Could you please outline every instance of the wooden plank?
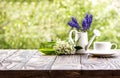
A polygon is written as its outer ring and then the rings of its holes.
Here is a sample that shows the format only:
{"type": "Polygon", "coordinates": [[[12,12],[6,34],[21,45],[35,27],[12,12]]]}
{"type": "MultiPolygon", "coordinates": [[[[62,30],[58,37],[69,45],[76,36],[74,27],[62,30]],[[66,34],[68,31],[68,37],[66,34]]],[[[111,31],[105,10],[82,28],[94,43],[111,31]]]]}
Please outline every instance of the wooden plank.
{"type": "Polygon", "coordinates": [[[0,78],[50,78],[48,71],[49,70],[1,70],[0,73],[0,78]]]}
{"type": "Polygon", "coordinates": [[[39,56],[37,57],[41,56],[45,55],[45,54],[37,50],[36,51],[36,52],[34,56],[32,57],[36,57],[39,56]]]}
{"type": "Polygon", "coordinates": [[[109,76],[113,75],[114,70],[116,70],[116,68],[120,68],[120,61],[117,60],[120,58],[119,56],[118,58],[119,55],[115,57],[90,57],[86,59],[86,57],[88,56],[84,55],[82,57],[81,55],[81,60],[82,68],[81,73],[82,71],[82,75],[97,76],[97,75],[101,76],[104,75],[102,76],[106,75],[110,75],[109,76]],[[118,63],[117,65],[115,64],[118,63]]]}
{"type": "Polygon", "coordinates": [[[79,78],[120,78],[120,76],[109,76],[103,75],[105,76],[82,76],[79,78]]]}
{"type": "MultiPolygon", "coordinates": [[[[40,61],[40,60],[44,59],[43,58],[44,57],[41,57],[42,59],[39,59],[37,58],[39,58],[40,58],[41,55],[42,54],[38,54],[38,51],[32,50],[21,50],[19,51],[12,56],[5,60],[4,63],[5,64],[10,63],[10,62],[12,63],[5,66],[7,67],[5,67],[1,70],[0,71],[0,78],[50,78],[49,74],[49,70],[42,70],[42,67],[41,68],[41,70],[35,70],[37,69],[33,70],[29,69],[29,66],[28,69],[23,69],[23,67],[24,67],[28,68],[26,66],[30,64],[31,66],[31,63],[35,65],[36,65],[35,63],[39,64],[37,63],[39,62],[40,62],[40,64],[40,65],[43,63],[41,62],[40,61]],[[34,61],[33,60],[33,58],[36,58],[34,61]],[[26,62],[29,61],[28,63],[26,62]]],[[[44,65],[45,64],[50,68],[49,66],[50,64],[44,62],[47,60],[47,62],[51,61],[46,57],[43,61],[44,65]]],[[[47,68],[46,66],[45,68],[47,68]]]]}
{"type": "Polygon", "coordinates": [[[81,57],[82,60],[81,61],[82,67],[81,72],[84,77],[84,75],[91,76],[101,76],[108,75],[108,76],[112,75],[112,71],[111,71],[107,71],[111,69],[112,70],[112,66],[110,64],[107,60],[107,58],[102,58],[104,57],[100,58],[94,57],[90,57],[86,59],[87,56],[85,55],[81,57]]]}
{"type": "Polygon", "coordinates": [[[80,70],[51,70],[50,73],[50,77],[53,78],[81,78],[81,74],[80,70]]]}
{"type": "Polygon", "coordinates": [[[0,50],[0,62],[2,62],[6,59],[11,56],[18,51],[16,50],[0,50]]]}
{"type": "Polygon", "coordinates": [[[11,50],[0,50],[0,62],[2,65],[2,61],[6,58],[7,58],[9,54],[7,53],[11,50]]]}
{"type": "Polygon", "coordinates": [[[0,50],[0,69],[2,69],[5,65],[3,63],[5,60],[17,52],[17,50],[0,50]]]}
{"type": "Polygon", "coordinates": [[[119,61],[120,57],[120,49],[116,50],[112,50],[112,51],[117,53],[115,54],[114,58],[109,58],[108,61],[111,61],[109,62],[114,61],[119,61]]]}
{"type": "Polygon", "coordinates": [[[3,62],[4,66],[3,68],[2,66],[2,70],[18,70],[22,69],[22,68],[25,64],[28,60],[29,62],[29,60],[36,52],[36,50],[19,50],[19,51],[15,53],[15,54],[8,58],[3,62]]]}
{"type": "Polygon", "coordinates": [[[112,69],[112,67],[109,61],[107,59],[109,58],[105,58],[101,57],[103,58],[92,57],[85,60],[83,56],[84,61],[81,61],[82,65],[82,70],[105,70],[110,69],[108,70],[112,69]]]}
{"type": "Polygon", "coordinates": [[[14,53],[14,51],[11,52],[8,50],[1,51],[0,49],[1,55],[0,55],[1,57],[3,53],[4,60],[2,62],[3,66],[0,66],[0,78],[104,78],[102,77],[111,78],[120,78],[120,50],[116,50],[118,53],[116,57],[108,57],[110,58],[102,57],[91,57],[87,58],[87,55],[69,55],[53,56],[44,56],[36,50],[21,50],[17,52],[14,53]],[[6,58],[7,51],[8,52],[10,53],[8,57],[6,58]],[[13,52],[14,54],[11,53],[13,52]]]}
{"type": "Polygon", "coordinates": [[[25,66],[24,64],[24,70],[50,70],[51,66],[53,63],[56,57],[57,56],[33,56],[26,64],[25,66]]]}
{"type": "Polygon", "coordinates": [[[52,64],[51,73],[50,74],[52,78],[79,78],[81,73],[80,72],[81,68],[80,61],[80,56],[78,55],[63,55],[61,56],[57,56],[57,57],[53,65],[52,64]]]}
{"type": "Polygon", "coordinates": [[[99,75],[99,76],[110,75],[108,76],[112,75],[112,71],[109,70],[112,70],[113,66],[108,62],[106,58],[99,58],[99,59],[94,57],[93,59],[93,57],[85,60],[84,61],[83,63],[82,61],[82,71],[81,69],[82,75],[96,76],[99,75]]]}
{"type": "Polygon", "coordinates": [[[117,52],[116,57],[112,58],[109,58],[108,60],[113,67],[112,70],[113,70],[112,75],[115,76],[120,76],[120,50],[113,50],[117,52]]]}
{"type": "Polygon", "coordinates": [[[81,69],[80,60],[80,56],[78,55],[60,55],[62,56],[57,56],[57,57],[51,69],[54,70],[77,70],[81,69]]]}
{"type": "MultiPolygon", "coordinates": [[[[9,70],[3,71],[4,70],[0,71],[0,78],[53,78],[55,77],[51,77],[48,75],[50,74],[46,72],[49,70],[9,70]]],[[[73,76],[75,77],[71,77],[71,73],[70,75],[69,73],[69,77],[67,77],[65,76],[67,74],[62,74],[60,75],[64,75],[63,77],[59,77],[59,75],[56,77],[54,78],[120,78],[120,76],[104,76],[106,75],[102,76],[82,76],[72,75],[73,76]]]]}

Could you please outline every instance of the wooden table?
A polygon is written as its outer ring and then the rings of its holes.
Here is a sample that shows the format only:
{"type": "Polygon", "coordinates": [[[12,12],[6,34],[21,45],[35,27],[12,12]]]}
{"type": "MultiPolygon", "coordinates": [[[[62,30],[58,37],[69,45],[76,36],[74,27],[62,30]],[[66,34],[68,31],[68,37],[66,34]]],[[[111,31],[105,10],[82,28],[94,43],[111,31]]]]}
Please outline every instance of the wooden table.
{"type": "Polygon", "coordinates": [[[120,78],[120,50],[114,50],[118,52],[118,53],[116,57],[108,57],[110,58],[102,57],[91,57],[87,58],[87,55],[64,55],[58,56],[54,55],[52,56],[48,56],[42,55],[39,51],[35,50],[0,50],[0,78],[106,78],[120,78]]]}

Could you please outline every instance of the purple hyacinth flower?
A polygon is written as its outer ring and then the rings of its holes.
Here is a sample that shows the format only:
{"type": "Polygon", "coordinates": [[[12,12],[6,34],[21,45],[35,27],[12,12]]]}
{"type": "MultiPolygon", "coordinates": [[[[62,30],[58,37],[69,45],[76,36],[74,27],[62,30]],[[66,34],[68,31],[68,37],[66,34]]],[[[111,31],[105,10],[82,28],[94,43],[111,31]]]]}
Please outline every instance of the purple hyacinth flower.
{"type": "Polygon", "coordinates": [[[93,16],[92,15],[92,14],[89,15],[88,24],[88,29],[89,29],[92,23],[93,16]]]}
{"type": "Polygon", "coordinates": [[[89,17],[88,12],[85,17],[85,18],[87,21],[88,22],[89,17]]]}
{"type": "Polygon", "coordinates": [[[82,22],[83,31],[87,31],[90,27],[91,26],[93,17],[91,13],[89,16],[87,13],[86,15],[82,22]]]}
{"type": "Polygon", "coordinates": [[[89,19],[89,23],[91,26],[92,22],[93,16],[94,15],[90,14],[89,19]]]}
{"type": "Polygon", "coordinates": [[[86,31],[88,28],[87,20],[85,19],[83,19],[82,24],[83,31],[86,31]]]}
{"type": "Polygon", "coordinates": [[[68,25],[72,27],[73,29],[75,27],[75,23],[71,21],[67,23],[69,24],[68,25]]]}
{"type": "Polygon", "coordinates": [[[80,28],[79,24],[76,19],[77,18],[72,17],[71,16],[72,21],[68,22],[68,25],[73,28],[76,28],[78,31],[80,28]]]}
{"type": "Polygon", "coordinates": [[[76,19],[77,18],[72,17],[71,18],[74,23],[78,23],[76,19]]]}

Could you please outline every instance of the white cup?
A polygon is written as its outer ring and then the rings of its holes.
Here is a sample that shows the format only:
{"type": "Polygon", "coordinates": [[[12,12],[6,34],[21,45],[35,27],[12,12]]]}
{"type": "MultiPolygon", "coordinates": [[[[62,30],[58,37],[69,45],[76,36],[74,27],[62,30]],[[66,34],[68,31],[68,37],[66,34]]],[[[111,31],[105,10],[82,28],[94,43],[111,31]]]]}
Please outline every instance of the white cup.
{"type": "Polygon", "coordinates": [[[115,50],[117,48],[117,44],[109,42],[94,42],[94,51],[101,52],[109,52],[110,51],[112,46],[116,46],[114,48],[115,50]]]}

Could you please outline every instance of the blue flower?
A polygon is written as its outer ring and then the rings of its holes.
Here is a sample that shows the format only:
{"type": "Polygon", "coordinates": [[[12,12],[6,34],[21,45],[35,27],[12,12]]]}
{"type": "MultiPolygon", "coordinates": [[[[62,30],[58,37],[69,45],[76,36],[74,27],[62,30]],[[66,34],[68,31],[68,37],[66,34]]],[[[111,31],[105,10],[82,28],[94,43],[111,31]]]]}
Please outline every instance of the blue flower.
{"type": "Polygon", "coordinates": [[[81,30],[86,31],[88,29],[87,20],[85,19],[83,19],[82,24],[83,29],[81,30]]]}
{"type": "Polygon", "coordinates": [[[71,17],[72,21],[68,22],[68,25],[72,28],[76,28],[78,31],[80,28],[79,24],[75,17],[71,17]]]}
{"type": "Polygon", "coordinates": [[[92,23],[93,17],[93,15],[91,13],[90,15],[86,14],[86,15],[82,22],[82,26],[83,30],[82,28],[83,31],[87,31],[90,27],[92,23]]]}
{"type": "Polygon", "coordinates": [[[86,14],[83,20],[82,21],[82,26],[81,28],[78,22],[75,17],[71,17],[72,20],[71,21],[67,23],[71,28],[77,28],[75,29],[80,30],[86,32],[88,30],[89,30],[90,27],[92,23],[93,17],[93,15],[91,14],[86,14]]]}

